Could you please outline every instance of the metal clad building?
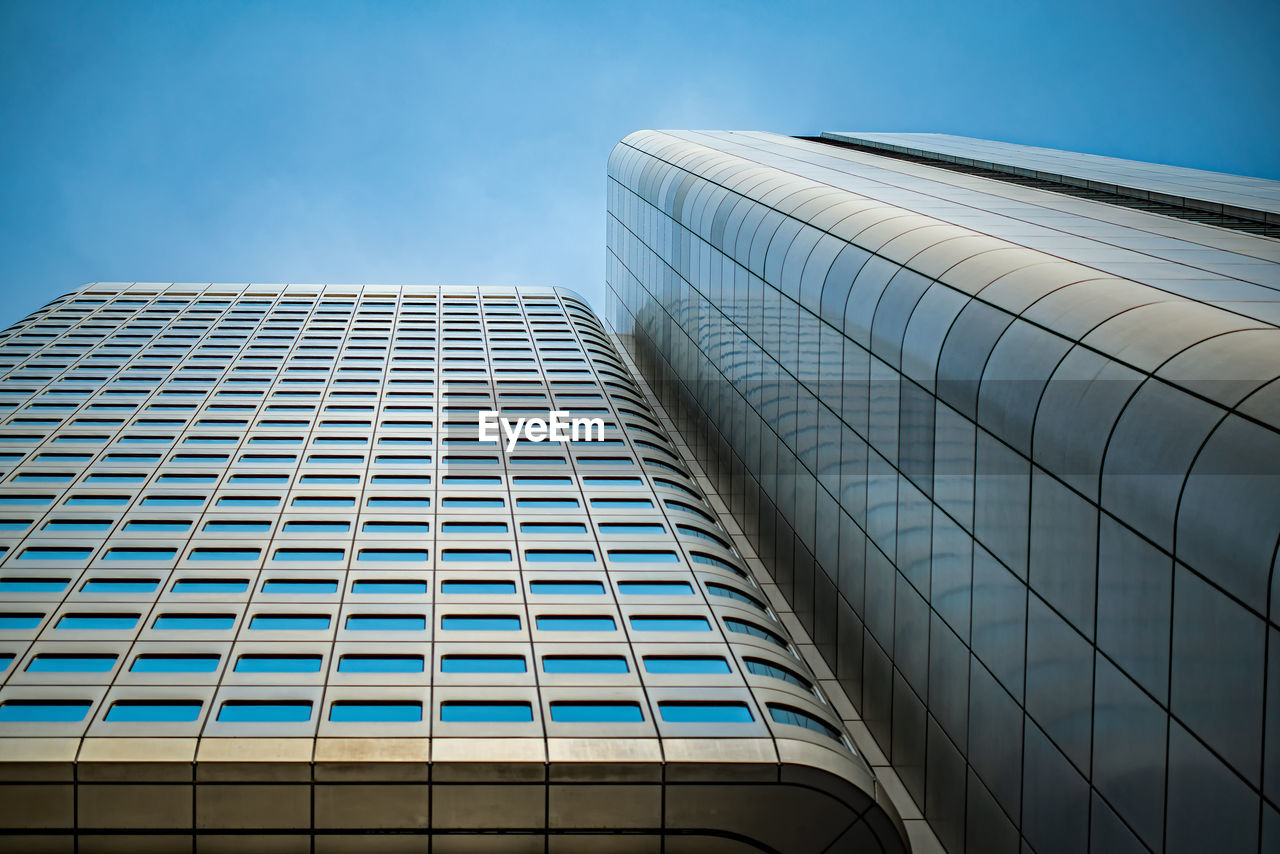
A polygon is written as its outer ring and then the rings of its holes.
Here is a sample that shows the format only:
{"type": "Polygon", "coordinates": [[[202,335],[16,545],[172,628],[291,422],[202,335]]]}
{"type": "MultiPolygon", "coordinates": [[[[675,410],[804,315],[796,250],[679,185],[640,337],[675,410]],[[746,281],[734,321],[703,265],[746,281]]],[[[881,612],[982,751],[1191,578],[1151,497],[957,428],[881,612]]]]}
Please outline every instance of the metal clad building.
{"type": "Polygon", "coordinates": [[[608,278],[611,320],[744,528],[913,800],[949,852],[1260,852],[1280,849],[1280,586],[1275,585],[1280,510],[1280,183],[931,134],[833,134],[799,139],[758,132],[641,131],[622,140],[609,159],[608,278]]]}

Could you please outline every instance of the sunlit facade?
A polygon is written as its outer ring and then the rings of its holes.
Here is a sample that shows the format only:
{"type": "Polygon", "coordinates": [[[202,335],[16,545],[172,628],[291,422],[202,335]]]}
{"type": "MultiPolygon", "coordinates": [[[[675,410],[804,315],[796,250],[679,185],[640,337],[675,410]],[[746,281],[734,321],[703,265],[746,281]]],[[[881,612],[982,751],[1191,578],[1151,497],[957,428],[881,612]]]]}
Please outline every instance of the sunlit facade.
{"type": "Polygon", "coordinates": [[[805,662],[808,640],[707,481],[668,435],[666,417],[582,299],[554,288],[102,284],[89,285],[56,300],[0,334],[0,447],[5,475],[0,487],[0,849],[11,851],[527,851],[568,852],[907,851],[904,829],[831,703],[837,684],[805,662]],[[479,441],[479,414],[487,410],[514,420],[561,414],[604,421],[604,434],[572,441],[479,441]]]}

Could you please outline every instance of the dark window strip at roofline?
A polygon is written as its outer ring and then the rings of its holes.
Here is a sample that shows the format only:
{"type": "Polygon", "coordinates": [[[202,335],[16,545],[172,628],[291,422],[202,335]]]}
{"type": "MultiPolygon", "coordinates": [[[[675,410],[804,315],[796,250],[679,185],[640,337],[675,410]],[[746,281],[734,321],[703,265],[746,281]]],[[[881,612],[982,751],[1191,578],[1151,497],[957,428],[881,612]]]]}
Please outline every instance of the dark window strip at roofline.
{"type": "Polygon", "coordinates": [[[941,155],[917,154],[818,136],[797,136],[795,138],[887,158],[945,169],[950,171],[1033,188],[1089,200],[1219,227],[1263,237],[1280,238],[1280,224],[1264,222],[1224,213],[1205,210],[1109,191],[1085,187],[1041,177],[1034,177],[956,162],[941,155]]]}

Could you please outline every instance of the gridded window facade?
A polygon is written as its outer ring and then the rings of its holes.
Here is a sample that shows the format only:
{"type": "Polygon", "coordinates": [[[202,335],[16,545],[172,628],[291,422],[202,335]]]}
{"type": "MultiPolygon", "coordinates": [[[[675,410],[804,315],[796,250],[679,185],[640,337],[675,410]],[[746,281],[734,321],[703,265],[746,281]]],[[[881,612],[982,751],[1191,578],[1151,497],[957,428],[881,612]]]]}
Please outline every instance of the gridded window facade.
{"type": "MultiPolygon", "coordinates": [[[[1280,256],[1277,241],[845,148],[761,133],[641,132],[623,139],[609,160],[608,279],[613,320],[695,451],[708,460],[719,487],[905,785],[948,851],[1261,851],[1280,847],[1280,691],[1275,691],[1280,589],[1274,582],[1280,526],[1280,256]]],[[[1237,179],[1232,187],[1261,199],[1275,196],[1275,182],[1237,179]]],[[[1069,172],[1074,155],[1053,161],[1069,172]]]]}
{"type": "MultiPolygon", "coordinates": [[[[0,449],[5,473],[0,495],[0,749],[26,739],[122,748],[138,738],[197,745],[195,759],[235,744],[333,745],[380,744],[400,761],[422,747],[501,767],[501,750],[607,740],[639,745],[632,764],[662,766],[660,741],[729,743],[725,761],[784,755],[778,743],[801,745],[871,780],[822,690],[595,316],[578,297],[557,289],[95,284],[56,300],[0,335],[0,449]],[[603,421],[603,435],[569,442],[480,440],[482,410],[514,420],[558,413],[603,421]]],[[[823,835],[882,834],[890,848],[904,844],[879,808],[881,827],[858,814],[823,835]]],[[[48,826],[84,832],[101,822],[82,813],[48,826]]],[[[664,828],[662,810],[629,829],[653,835],[664,828]]],[[[193,821],[218,811],[202,798],[197,775],[193,821]]],[[[546,833],[547,817],[514,828],[546,833]]],[[[584,827],[610,820],[583,810],[584,827]]],[[[456,810],[417,829],[448,825],[456,810]]]]}

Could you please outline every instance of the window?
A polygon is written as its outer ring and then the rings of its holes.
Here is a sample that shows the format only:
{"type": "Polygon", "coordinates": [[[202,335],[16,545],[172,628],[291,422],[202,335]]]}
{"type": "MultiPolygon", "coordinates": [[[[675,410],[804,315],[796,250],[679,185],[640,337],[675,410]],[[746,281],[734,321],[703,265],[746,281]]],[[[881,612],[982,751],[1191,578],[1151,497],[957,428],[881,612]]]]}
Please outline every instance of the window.
{"type": "Polygon", "coordinates": [[[151,673],[215,673],[220,663],[220,656],[216,654],[142,654],[135,657],[130,668],[130,672],[151,673]]]}
{"type": "MultiPolygon", "coordinates": [[[[366,502],[366,506],[370,508],[425,508],[430,506],[430,499],[426,497],[412,497],[391,496],[387,497],[369,497],[366,502]]],[[[498,499],[498,506],[502,506],[502,500],[498,499]]],[[[295,505],[299,503],[295,498],[295,505]]]]}
{"type": "Polygon", "coordinates": [[[809,681],[784,667],[758,658],[747,657],[743,660],[749,672],[758,675],[766,676],[788,682],[808,692],[813,692],[813,686],[809,681]]]}
{"type": "Polygon", "coordinates": [[[221,722],[244,723],[279,722],[305,722],[311,720],[312,706],[311,701],[275,701],[229,700],[223,703],[217,715],[217,720],[221,722]]]}
{"type": "Polygon", "coordinates": [[[247,533],[268,531],[271,527],[271,522],[267,521],[210,521],[203,526],[202,531],[213,533],[247,533]]]}
{"type": "Polygon", "coordinates": [[[442,722],[490,722],[494,723],[521,722],[533,721],[532,705],[528,702],[514,701],[444,701],[440,708],[440,718],[442,722]]]}
{"type": "Polygon", "coordinates": [[[710,631],[711,628],[706,618],[699,616],[644,616],[631,616],[630,621],[631,629],[639,631],[659,631],[666,632],[689,631],[710,631]]]}
{"type": "Polygon", "coordinates": [[[424,657],[420,655],[362,654],[350,654],[339,657],[338,672],[351,673],[423,673],[425,666],[424,657]]]}
{"type": "Polygon", "coordinates": [[[327,474],[323,475],[310,474],[301,476],[300,483],[305,486],[320,485],[347,484],[355,484],[359,483],[360,477],[357,475],[345,475],[327,474]]]}
{"type": "Polygon", "coordinates": [[[688,582],[674,581],[619,581],[618,586],[619,592],[624,595],[661,596],[684,595],[693,595],[692,587],[688,582]]]}
{"type": "Polygon", "coordinates": [[[87,700],[36,700],[9,700],[0,704],[0,722],[40,722],[44,723],[63,722],[78,722],[84,719],[92,703],[87,700]]]}
{"type": "Polygon", "coordinates": [[[478,549],[442,549],[441,558],[444,562],[510,562],[512,558],[510,550],[478,549]]]}
{"type": "Polygon", "coordinates": [[[440,592],[451,595],[500,595],[513,594],[517,591],[515,581],[503,580],[456,580],[450,579],[442,582],[440,592]]]}
{"type": "Polygon", "coordinates": [[[592,656],[548,655],[541,658],[544,672],[550,674],[625,674],[629,672],[627,658],[620,656],[592,656]]]}
{"type": "Polygon", "coordinates": [[[248,474],[237,474],[231,476],[227,481],[233,485],[273,483],[285,483],[289,479],[288,475],[248,474]]]}
{"type": "Polygon", "coordinates": [[[520,524],[520,532],[530,534],[586,534],[586,524],[576,523],[531,522],[525,522],[520,524]]]}
{"type": "Polygon", "coordinates": [[[351,523],[344,521],[287,521],[282,528],[285,533],[341,534],[346,532],[350,529],[351,523]]]}
{"type": "MultiPolygon", "coordinates": [[[[303,508],[312,507],[347,507],[354,506],[356,499],[349,497],[309,496],[299,496],[292,499],[290,506],[303,508]]],[[[377,499],[370,499],[369,503],[372,507],[377,499]]]]}
{"type": "Polygon", "coordinates": [[[273,555],[273,559],[279,561],[300,561],[323,562],[341,561],[346,553],[341,549],[314,549],[292,548],[278,548],[273,555]]]}
{"type": "Polygon", "coordinates": [[[441,629],[447,631],[514,631],[521,629],[521,622],[519,616],[509,615],[448,615],[441,618],[441,629]]]}
{"type": "Polygon", "coordinates": [[[712,582],[708,582],[706,586],[709,594],[741,602],[766,613],[767,609],[765,605],[753,597],[732,587],[712,582]]]}
{"type": "Polygon", "coordinates": [[[530,581],[530,592],[535,595],[602,595],[605,591],[603,583],[598,581],[540,580],[530,581]]]}
{"type": "Polygon", "coordinates": [[[719,558],[696,551],[690,551],[690,557],[693,562],[707,565],[730,572],[742,578],[748,578],[747,573],[742,569],[719,558]]]}
{"type": "Polygon", "coordinates": [[[565,550],[527,549],[524,554],[525,560],[531,562],[549,562],[580,563],[595,562],[596,558],[594,552],[587,550],[565,550]]]}
{"type": "Polygon", "coordinates": [[[346,630],[367,631],[426,631],[426,618],[422,615],[396,615],[360,614],[348,616],[345,625],[346,630]]]}
{"type": "Polygon", "coordinates": [[[622,701],[551,701],[550,706],[551,721],[569,723],[620,723],[643,722],[644,716],[638,703],[622,701]]]}
{"type": "MultiPolygon", "coordinates": [[[[45,531],[101,531],[110,530],[112,521],[95,519],[75,520],[55,519],[42,525],[40,530],[45,531]]],[[[125,530],[132,527],[125,525],[125,530]]]]}
{"type": "Polygon", "coordinates": [[[0,593],[55,593],[64,590],[71,579],[68,578],[26,577],[11,576],[0,579],[0,593]]]}
{"type": "Polygon", "coordinates": [[[664,504],[670,509],[682,511],[699,517],[710,523],[714,524],[716,519],[702,510],[695,507],[684,502],[672,499],[664,499],[664,504]]]}
{"type": "MultiPolygon", "coordinates": [[[[168,533],[183,533],[191,527],[191,522],[184,520],[131,520],[125,524],[123,530],[129,532],[168,533]]],[[[108,527],[110,523],[106,523],[108,527]]]]}
{"type": "Polygon", "coordinates": [[[242,508],[253,507],[276,507],[279,503],[279,497],[273,496],[224,496],[219,498],[216,504],[220,507],[242,508]]]}
{"type": "MultiPolygon", "coordinates": [[[[180,506],[197,507],[203,505],[206,500],[204,496],[160,495],[145,496],[140,503],[141,506],[180,506]]],[[[71,504],[90,504],[94,503],[115,504],[126,504],[129,500],[127,496],[83,496],[66,503],[71,504]],[[112,499],[99,501],[94,499],[112,499]]]]}
{"type": "Polygon", "coordinates": [[[788,725],[802,727],[826,736],[832,739],[843,743],[843,739],[838,730],[809,713],[788,705],[773,703],[766,704],[771,717],[775,722],[788,725]]]}
{"type": "MultiPolygon", "coordinates": [[[[407,535],[425,534],[429,532],[429,522],[413,522],[379,521],[368,521],[364,523],[361,530],[366,533],[394,534],[407,535]]],[[[506,531],[504,526],[502,530],[506,531]]]]}
{"type": "Polygon", "coordinates": [[[331,618],[324,614],[262,614],[253,617],[250,622],[250,630],[281,630],[285,631],[318,630],[325,630],[330,626],[331,618]]]}
{"type": "Polygon", "coordinates": [[[525,657],[518,655],[459,655],[444,655],[441,660],[441,673],[522,673],[527,671],[525,657]]]}
{"type": "Polygon", "coordinates": [[[176,550],[171,548],[149,547],[118,547],[109,548],[103,556],[103,560],[122,561],[145,561],[170,560],[175,556],[176,550]]]}
{"type": "Polygon", "coordinates": [[[42,495],[14,494],[9,494],[5,495],[0,495],[0,505],[46,505],[52,502],[54,496],[42,495]]]}
{"type": "Polygon", "coordinates": [[[136,594],[149,593],[156,589],[159,583],[158,579],[150,578],[91,578],[80,587],[81,592],[99,594],[136,594]]]}
{"type": "Polygon", "coordinates": [[[62,630],[120,630],[133,629],[141,616],[137,614],[105,613],[68,613],[61,618],[55,628],[62,630]]]}
{"type": "Polygon", "coordinates": [[[60,547],[27,547],[17,556],[21,560],[48,560],[77,561],[87,559],[92,552],[92,548],[60,547]]]}
{"type": "Polygon", "coordinates": [[[242,593],[248,589],[248,581],[244,579],[227,578],[186,577],[175,581],[171,589],[173,593],[196,594],[213,594],[242,593]]]}
{"type": "Polygon", "coordinates": [[[664,675],[699,674],[727,674],[732,671],[728,663],[722,656],[645,656],[643,660],[646,672],[664,675]]]}
{"type": "Polygon", "coordinates": [[[363,579],[353,582],[352,593],[362,595],[425,595],[428,591],[427,582],[419,580],[381,579],[363,579]]]}
{"type": "Polygon", "coordinates": [[[225,562],[246,561],[255,561],[260,555],[260,550],[256,548],[195,548],[189,554],[188,559],[194,561],[208,561],[213,560],[225,562]]]}
{"type": "Polygon", "coordinates": [[[594,507],[598,507],[602,509],[626,509],[631,510],[645,508],[652,508],[653,504],[650,500],[646,499],[608,498],[592,498],[590,504],[594,507]]]}
{"type": "Polygon", "coordinates": [[[578,508],[580,505],[577,499],[571,498],[539,498],[527,497],[525,498],[517,498],[516,503],[517,507],[529,509],[551,509],[578,508]]]}
{"type": "Polygon", "coordinates": [[[617,627],[615,622],[610,616],[578,615],[540,615],[535,618],[535,626],[542,631],[615,631],[617,627]]]}
{"type": "Polygon", "coordinates": [[[152,622],[152,628],[158,630],[217,631],[224,631],[232,628],[235,623],[235,616],[230,614],[161,614],[152,622]]]}
{"type": "Polygon", "coordinates": [[[370,562],[427,562],[429,555],[426,549],[375,549],[360,549],[357,554],[357,562],[365,563],[370,562]]]}
{"type": "Polygon", "coordinates": [[[662,701],[658,703],[660,715],[664,721],[674,723],[749,723],[754,721],[754,716],[746,703],[738,702],[720,703],[689,701],[662,701]]]}
{"type": "Polygon", "coordinates": [[[156,723],[161,722],[172,723],[197,721],[203,704],[197,700],[186,701],[174,700],[121,700],[112,704],[105,717],[106,722],[141,722],[156,723]]]}
{"type": "MultiPolygon", "coordinates": [[[[13,482],[64,482],[71,481],[76,476],[72,473],[21,473],[13,477],[13,482]]],[[[6,455],[0,454],[0,464],[7,461],[10,458],[16,459],[18,455],[6,455]]]]}
{"type": "Polygon", "coordinates": [[[733,549],[730,544],[719,537],[694,526],[682,524],[677,524],[676,527],[679,533],[710,541],[718,545],[727,550],[733,549]]]}
{"type": "Polygon", "coordinates": [[[662,524],[654,523],[610,523],[602,522],[597,526],[602,534],[616,535],[665,534],[666,530],[662,524]]]}
{"type": "Polygon", "coordinates": [[[26,672],[94,673],[110,672],[115,666],[118,656],[114,654],[68,653],[45,653],[34,656],[25,668],[26,672]]]}
{"type": "Polygon", "coordinates": [[[763,639],[783,648],[788,648],[788,643],[776,633],[748,621],[726,617],[724,621],[727,629],[732,632],[750,635],[763,639]]]}
{"type": "Polygon", "coordinates": [[[636,550],[632,549],[616,550],[610,549],[607,554],[610,561],[616,563],[673,563],[679,561],[679,557],[674,551],[664,550],[636,550]]]}
{"type": "Polygon", "coordinates": [[[315,673],[320,671],[324,658],[320,655],[299,654],[287,655],[254,654],[244,654],[237,659],[234,670],[240,673],[315,673]]]}
{"type": "Polygon", "coordinates": [[[505,502],[503,498],[495,497],[464,497],[452,496],[442,499],[442,506],[449,508],[498,508],[505,507],[505,502]]]}
{"type": "Polygon", "coordinates": [[[508,526],[501,522],[477,522],[443,521],[441,529],[443,533],[504,533],[508,532],[508,526]]]}
{"type": "Polygon", "coordinates": [[[329,720],[335,722],[393,722],[397,723],[418,722],[422,720],[422,703],[414,701],[388,701],[342,700],[333,702],[330,708],[329,720]]]}
{"type": "MultiPolygon", "coordinates": [[[[361,465],[364,461],[364,457],[360,455],[313,454],[307,456],[307,463],[338,465],[361,465]]],[[[287,459],[292,462],[292,456],[287,459]]]]}
{"type": "Polygon", "coordinates": [[[331,579],[270,579],[265,581],[261,589],[261,593],[275,595],[327,595],[336,593],[338,589],[338,581],[331,579]]]}

